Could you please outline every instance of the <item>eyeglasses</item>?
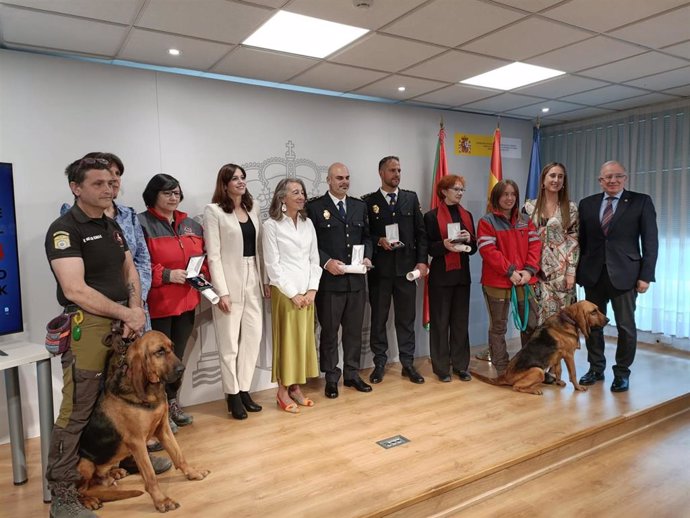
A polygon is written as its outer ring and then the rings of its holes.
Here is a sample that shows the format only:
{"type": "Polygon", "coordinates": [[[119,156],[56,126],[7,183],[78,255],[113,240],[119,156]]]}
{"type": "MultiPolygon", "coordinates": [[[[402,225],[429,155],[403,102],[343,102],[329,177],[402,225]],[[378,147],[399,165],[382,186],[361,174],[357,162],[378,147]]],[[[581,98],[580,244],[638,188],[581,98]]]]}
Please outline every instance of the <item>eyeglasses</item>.
{"type": "Polygon", "coordinates": [[[464,193],[466,192],[466,188],[462,187],[453,187],[449,189],[457,193],[464,193]]]}
{"type": "Polygon", "coordinates": [[[620,181],[626,178],[626,174],[617,174],[615,175],[611,175],[599,178],[599,181],[607,182],[616,181],[620,181]]]}
{"type": "Polygon", "coordinates": [[[181,192],[179,191],[160,191],[160,194],[164,196],[164,197],[171,198],[175,197],[180,198],[181,196],[181,192]]]}

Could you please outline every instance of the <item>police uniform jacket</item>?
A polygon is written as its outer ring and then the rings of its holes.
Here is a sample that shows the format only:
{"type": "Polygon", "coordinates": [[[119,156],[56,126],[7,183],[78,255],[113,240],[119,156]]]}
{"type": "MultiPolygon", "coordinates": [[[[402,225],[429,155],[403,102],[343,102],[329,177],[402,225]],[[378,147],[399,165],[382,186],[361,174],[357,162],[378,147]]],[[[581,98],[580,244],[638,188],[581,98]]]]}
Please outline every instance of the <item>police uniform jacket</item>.
{"type": "MultiPolygon", "coordinates": [[[[369,234],[369,226],[366,204],[360,200],[349,196],[345,198],[346,219],[342,218],[331,197],[327,193],[322,196],[310,199],[307,204],[307,212],[314,225],[317,236],[320,264],[322,269],[330,259],[339,260],[346,264],[350,264],[352,259],[352,246],[357,245],[365,245],[364,256],[372,260],[372,245],[369,234]]],[[[324,269],[320,282],[319,290],[328,291],[358,291],[365,288],[365,275],[356,274],[334,275],[324,269]]]]}
{"type": "Polygon", "coordinates": [[[417,195],[414,191],[398,189],[397,203],[393,211],[390,207],[388,201],[379,190],[366,195],[362,198],[367,204],[371,238],[374,251],[373,259],[374,269],[370,273],[370,277],[383,276],[389,277],[396,276],[402,276],[412,270],[417,263],[427,263],[427,240],[424,221],[417,195]],[[397,223],[399,228],[399,239],[406,246],[391,251],[387,251],[377,245],[379,238],[386,236],[386,225],[397,223]]]}

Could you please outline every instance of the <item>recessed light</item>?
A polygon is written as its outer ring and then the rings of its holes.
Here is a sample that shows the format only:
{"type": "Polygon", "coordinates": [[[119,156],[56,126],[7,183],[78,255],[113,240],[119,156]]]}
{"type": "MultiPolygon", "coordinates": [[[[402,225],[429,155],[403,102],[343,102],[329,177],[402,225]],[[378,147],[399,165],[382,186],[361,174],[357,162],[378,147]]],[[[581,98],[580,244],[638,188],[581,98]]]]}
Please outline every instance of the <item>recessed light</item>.
{"type": "Polygon", "coordinates": [[[241,43],[246,45],[313,57],[318,58],[323,58],[329,55],[370,31],[370,30],[279,10],[273,17],[241,43]]]}
{"type": "Polygon", "coordinates": [[[533,83],[565,74],[565,72],[538,66],[516,62],[474,77],[461,81],[462,84],[485,87],[500,90],[510,90],[533,83]]]}
{"type": "Polygon", "coordinates": [[[542,113],[548,113],[550,110],[550,108],[548,107],[543,107],[541,110],[542,113]]]}
{"type": "Polygon", "coordinates": [[[180,54],[180,50],[174,48],[170,48],[168,51],[169,54],[173,56],[179,56],[180,54]]]}
{"type": "Polygon", "coordinates": [[[399,92],[404,92],[406,89],[406,87],[404,86],[399,86],[398,89],[399,92]]]}

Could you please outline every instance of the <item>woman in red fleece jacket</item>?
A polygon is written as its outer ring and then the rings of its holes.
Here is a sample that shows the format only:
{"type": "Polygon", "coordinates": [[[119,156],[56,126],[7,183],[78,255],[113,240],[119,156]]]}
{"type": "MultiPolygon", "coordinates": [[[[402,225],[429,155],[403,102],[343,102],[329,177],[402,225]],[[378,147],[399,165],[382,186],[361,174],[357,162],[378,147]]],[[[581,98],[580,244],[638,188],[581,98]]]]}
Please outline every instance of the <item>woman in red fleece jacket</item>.
{"type": "MultiPolygon", "coordinates": [[[[151,258],[152,268],[152,283],[147,300],[151,317],[152,328],[165,334],[173,341],[175,354],[181,359],[184,355],[185,347],[193,329],[195,316],[195,309],[200,301],[200,293],[186,282],[186,268],[190,257],[202,255],[204,251],[203,229],[201,225],[177,209],[184,197],[178,180],[168,174],[157,174],[151,178],[144,191],[143,197],[148,210],[138,215],[142,226],[151,258]]],[[[179,383],[166,385],[169,407],[169,416],[173,432],[180,426],[190,424],[193,420],[192,416],[184,413],[177,402],[179,383]]],[[[208,277],[208,271],[204,265],[203,273],[208,277]]]]}
{"type": "MultiPolygon", "coordinates": [[[[483,260],[481,281],[490,317],[488,337],[491,360],[499,374],[504,372],[509,361],[505,340],[512,287],[516,288],[520,318],[524,319],[526,285],[536,285],[541,253],[541,244],[535,227],[531,220],[519,212],[519,188],[513,180],[502,180],[495,185],[491,192],[488,213],[480,219],[477,231],[478,248],[483,260]]],[[[533,293],[530,288],[528,298],[529,312],[526,329],[521,332],[521,342],[523,347],[531,336],[537,325],[537,309],[533,293]]]]}

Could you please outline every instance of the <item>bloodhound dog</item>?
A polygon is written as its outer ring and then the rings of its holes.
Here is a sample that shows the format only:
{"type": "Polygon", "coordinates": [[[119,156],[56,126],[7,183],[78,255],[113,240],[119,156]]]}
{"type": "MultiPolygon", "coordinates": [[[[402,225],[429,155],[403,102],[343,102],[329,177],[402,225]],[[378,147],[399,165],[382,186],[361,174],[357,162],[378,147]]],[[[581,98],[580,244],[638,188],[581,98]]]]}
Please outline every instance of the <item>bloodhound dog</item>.
{"type": "Polygon", "coordinates": [[[210,472],[206,470],[197,470],[188,465],[169,426],[165,384],[179,381],[185,368],[173,352],[171,340],[161,332],[149,331],[127,347],[119,340],[120,350],[113,344],[114,353],[109,364],[104,390],[81,437],[78,469],[82,479],[79,485],[80,498],[84,506],[90,509],[99,509],[104,501],[112,501],[142,495],[143,491],[123,490],[113,487],[116,480],[127,474],[124,470],[117,468],[118,463],[131,454],[134,458],[157,510],[161,512],[177,509],[180,504],[164,494],[159,485],[146,448],[148,438],[157,437],[177,468],[190,480],[203,480],[210,472]]]}
{"type": "Polygon", "coordinates": [[[565,361],[570,380],[577,391],[586,391],[587,387],[581,386],[577,380],[574,357],[575,350],[580,348],[578,331],[588,338],[591,329],[604,327],[610,320],[599,311],[596,305],[588,301],[580,301],[565,308],[557,314],[550,317],[536,330],[529,341],[510,361],[504,373],[495,378],[489,378],[473,371],[472,373],[477,379],[491,384],[512,386],[513,390],[539,395],[544,394],[539,387],[544,381],[546,372],[550,367],[555,378],[555,384],[562,387],[567,384],[561,380],[561,360],[565,361]]]}

